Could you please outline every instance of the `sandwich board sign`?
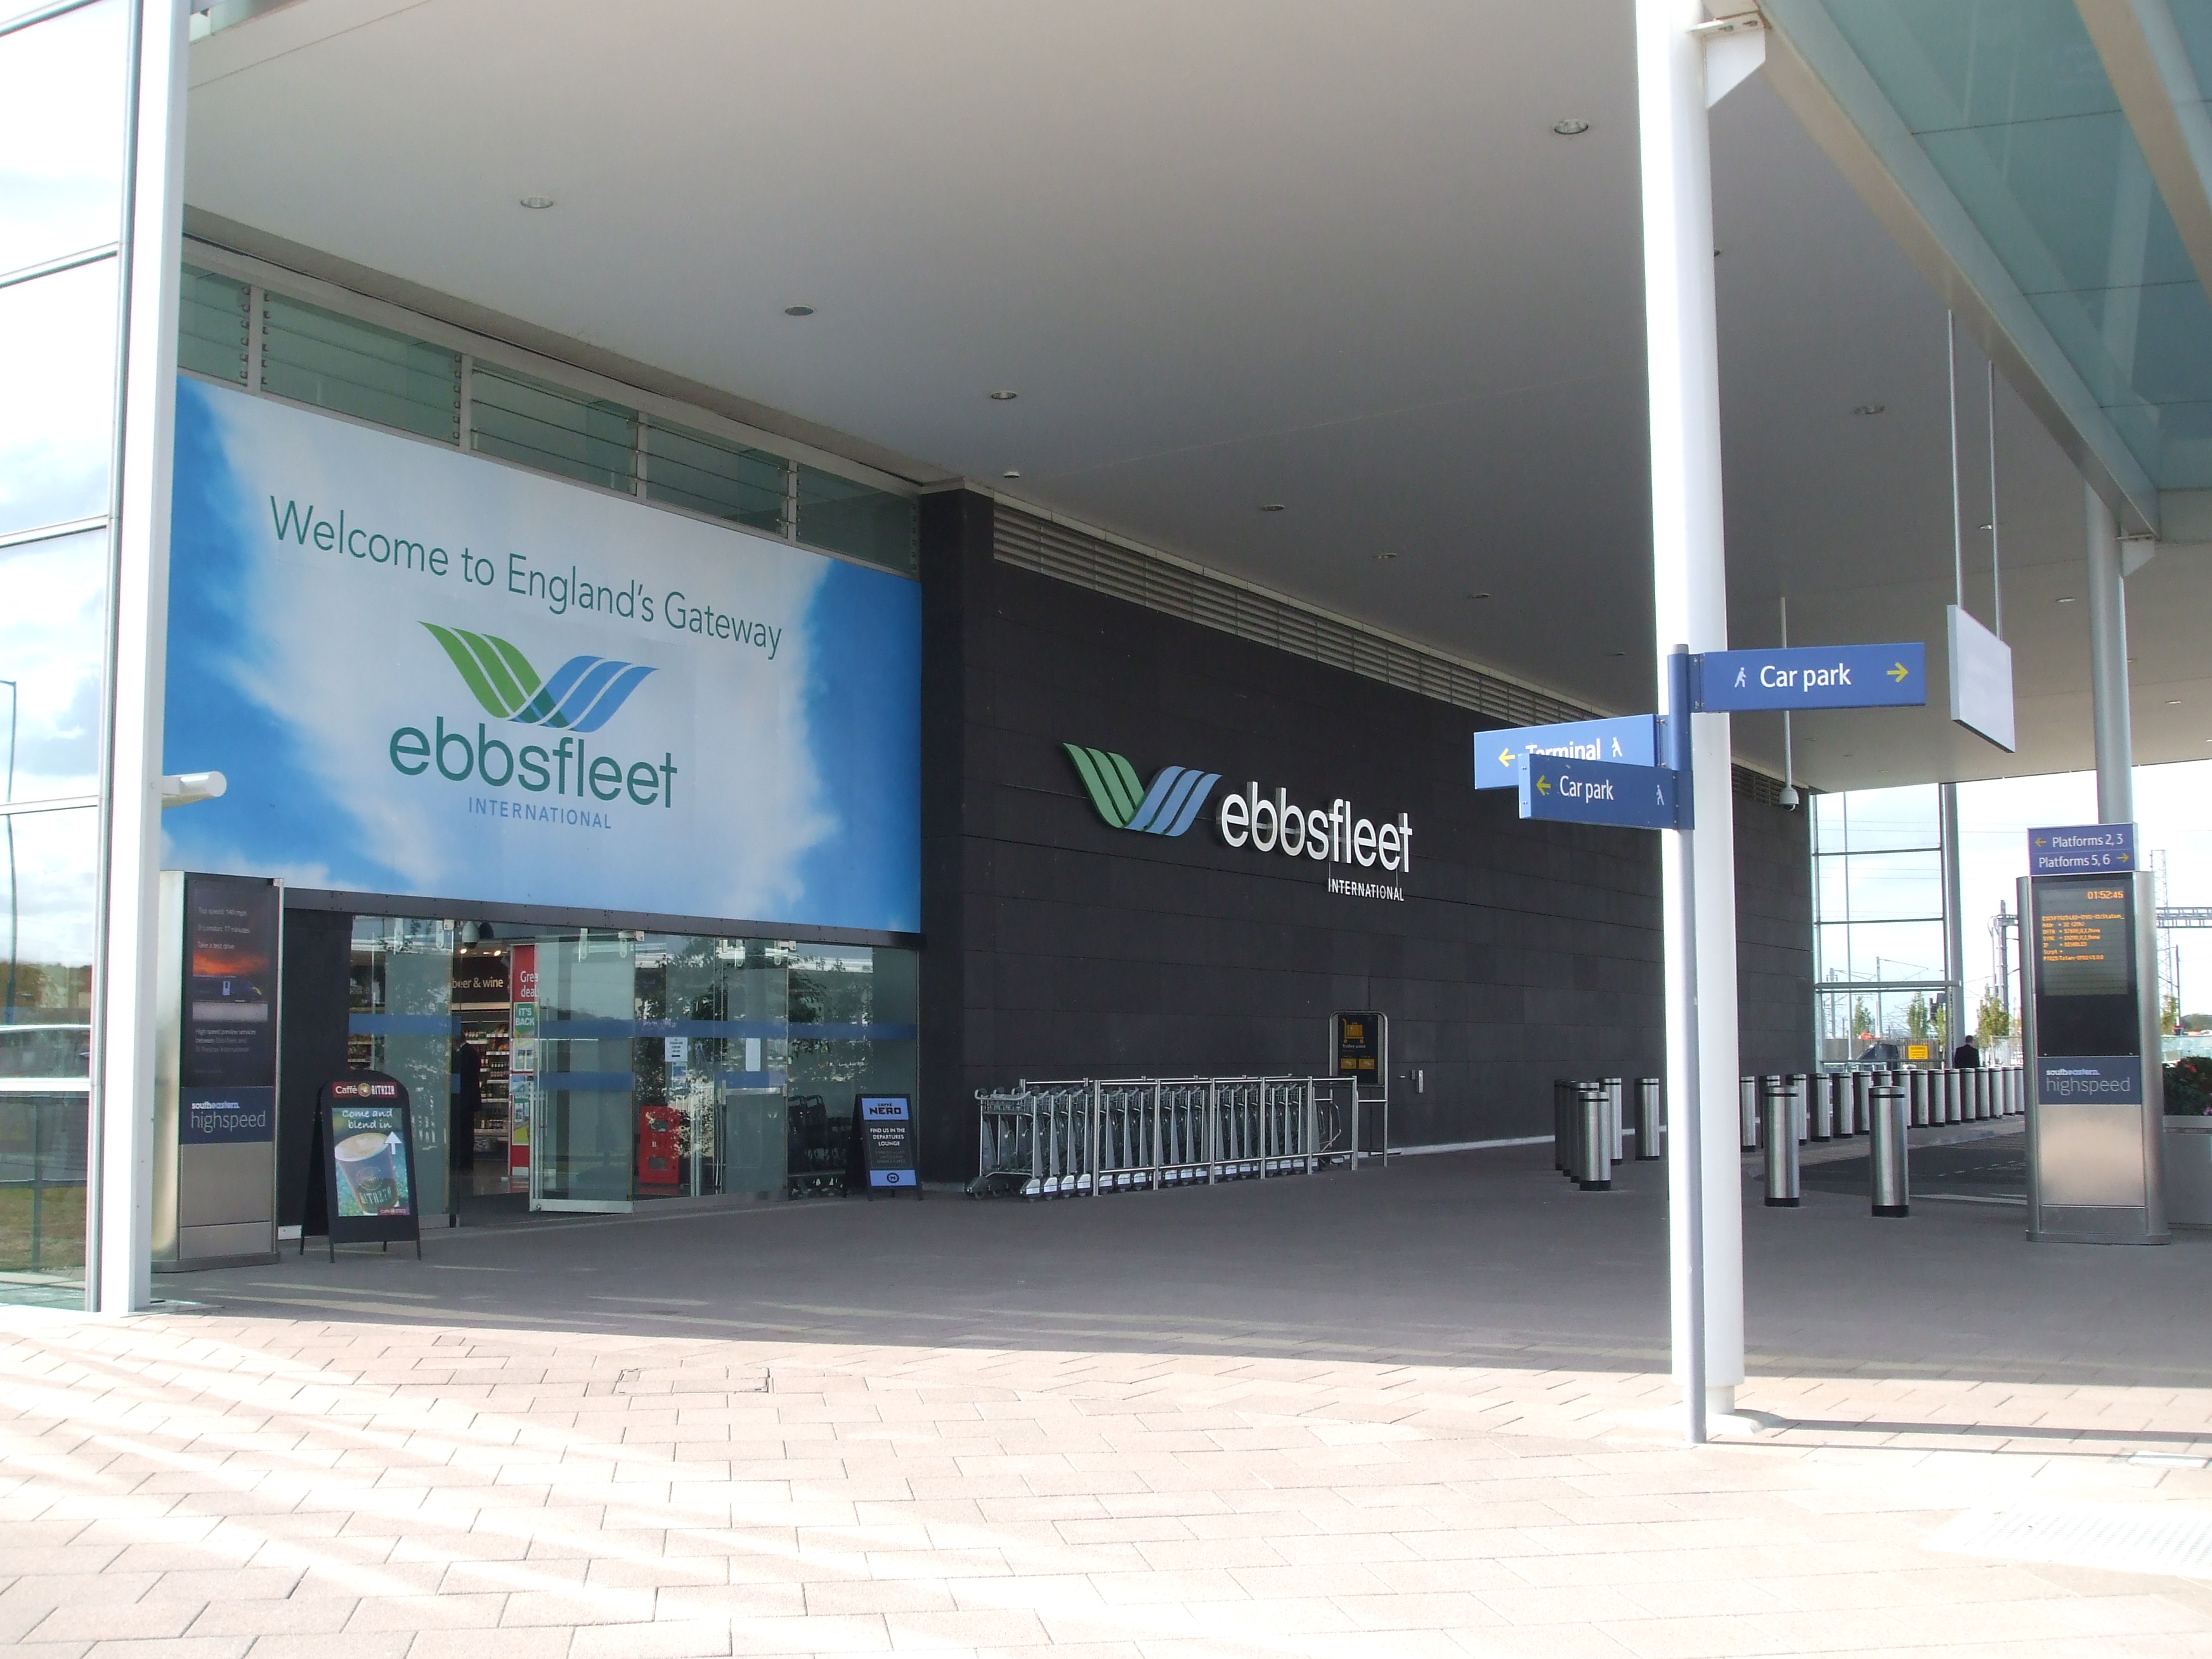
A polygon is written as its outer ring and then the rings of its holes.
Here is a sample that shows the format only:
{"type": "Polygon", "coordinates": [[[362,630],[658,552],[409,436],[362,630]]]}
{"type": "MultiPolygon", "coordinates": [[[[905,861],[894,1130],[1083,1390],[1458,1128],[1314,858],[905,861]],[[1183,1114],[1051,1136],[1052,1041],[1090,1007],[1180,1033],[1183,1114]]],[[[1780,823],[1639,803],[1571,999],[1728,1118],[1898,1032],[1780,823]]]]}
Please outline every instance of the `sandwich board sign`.
{"type": "Polygon", "coordinates": [[[856,1097],[854,1120],[854,1174],[862,1177],[870,1199],[878,1188],[895,1191],[910,1189],[920,1198],[915,1121],[910,1097],[902,1095],[862,1095],[856,1097]]]}
{"type": "Polygon", "coordinates": [[[397,1079],[378,1073],[355,1073],[325,1084],[319,1092],[316,1158],[322,1177],[326,1238],[332,1261],[337,1243],[415,1242],[421,1259],[420,1218],[409,1095],[397,1079]]]}

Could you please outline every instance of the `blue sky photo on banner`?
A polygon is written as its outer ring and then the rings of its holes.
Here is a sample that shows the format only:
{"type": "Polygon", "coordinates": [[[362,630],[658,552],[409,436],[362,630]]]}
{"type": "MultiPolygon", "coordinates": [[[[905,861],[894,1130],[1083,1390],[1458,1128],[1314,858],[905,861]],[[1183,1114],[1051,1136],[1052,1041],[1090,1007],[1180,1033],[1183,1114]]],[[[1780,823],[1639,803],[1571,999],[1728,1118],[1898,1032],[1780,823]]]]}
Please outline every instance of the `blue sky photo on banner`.
{"type": "Polygon", "coordinates": [[[896,576],[190,379],[179,398],[164,768],[226,773],[224,798],[165,814],[165,866],[277,877],[303,887],[910,933],[919,928],[919,587],[896,576]]]}

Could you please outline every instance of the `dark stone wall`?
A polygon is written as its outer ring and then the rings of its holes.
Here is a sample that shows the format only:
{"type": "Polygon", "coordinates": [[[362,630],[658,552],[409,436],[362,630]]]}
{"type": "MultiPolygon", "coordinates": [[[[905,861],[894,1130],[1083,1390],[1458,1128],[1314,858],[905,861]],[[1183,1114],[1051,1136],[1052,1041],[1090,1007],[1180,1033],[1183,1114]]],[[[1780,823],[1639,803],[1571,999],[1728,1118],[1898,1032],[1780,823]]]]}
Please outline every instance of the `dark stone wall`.
{"type": "MultiPolygon", "coordinates": [[[[1662,1053],[1657,839],[1644,832],[1522,823],[1510,792],[1472,790],[1470,732],[1483,722],[1462,709],[993,561],[988,501],[951,491],[925,500],[923,1106],[926,1179],[973,1174],[975,1089],[1036,1078],[1324,1072],[1331,1012],[1371,1006],[1390,1016],[1394,1145],[1450,1142],[1549,1133],[1550,1083],[1557,1075],[1656,1074],[1662,1053]],[[1223,845],[1212,807],[1251,780],[1307,807],[1347,797],[1357,817],[1412,819],[1413,850],[1402,902],[1332,896],[1329,873],[1395,881],[1381,872],[1223,845]],[[1220,772],[1206,810],[1181,838],[1113,829],[1094,810],[1061,744],[1069,741],[1122,753],[1146,781],[1169,763],[1220,772]]],[[[1745,1062],[1761,1070],[1802,1070],[1810,1045],[1810,905],[1803,816],[1737,800],[1745,1062]]]]}
{"type": "Polygon", "coordinates": [[[281,1053],[277,1134],[277,1215],[283,1226],[301,1225],[306,1212],[316,1110],[321,1085],[348,1073],[352,915],[317,910],[286,909],[283,918],[283,955],[279,1022],[281,1053]]]}

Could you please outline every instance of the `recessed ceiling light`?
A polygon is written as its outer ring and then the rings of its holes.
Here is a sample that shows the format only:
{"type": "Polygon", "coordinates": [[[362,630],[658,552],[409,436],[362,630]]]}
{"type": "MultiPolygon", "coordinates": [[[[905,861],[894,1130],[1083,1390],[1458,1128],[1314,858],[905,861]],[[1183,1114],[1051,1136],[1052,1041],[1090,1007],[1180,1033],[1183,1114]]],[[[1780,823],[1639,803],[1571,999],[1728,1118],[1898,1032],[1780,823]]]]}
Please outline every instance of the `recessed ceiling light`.
{"type": "Polygon", "coordinates": [[[1607,653],[1608,657],[1617,659],[1625,658],[1626,653],[1620,650],[1616,650],[1607,653]]]}
{"type": "Polygon", "coordinates": [[[1555,123],[1552,130],[1557,135],[1569,137],[1580,136],[1590,131],[1591,124],[1589,120],[1579,118],[1565,118],[1555,123]]]}
{"type": "Polygon", "coordinates": [[[2170,699],[2165,701],[2164,707],[2175,707],[2181,706],[2182,699],[2170,699]]]}
{"type": "Polygon", "coordinates": [[[784,314],[795,318],[803,318],[815,314],[815,307],[805,304],[793,304],[784,307],[784,314]]]}
{"type": "Polygon", "coordinates": [[[988,395],[992,401],[1010,402],[1017,398],[1018,392],[1010,389],[994,390],[988,395]]]}
{"type": "Polygon", "coordinates": [[[1487,592],[1475,592],[1468,593],[1465,597],[1472,600],[1489,600],[1492,596],[1487,592]]]}
{"type": "Polygon", "coordinates": [[[1018,479],[1022,475],[1019,468],[1011,468],[1006,470],[1002,474],[1002,477],[1009,479],[1018,479]]]}
{"type": "Polygon", "coordinates": [[[542,195],[529,195],[519,198],[520,206],[527,210],[540,210],[549,209],[554,205],[554,198],[542,195]]]}
{"type": "Polygon", "coordinates": [[[1870,416],[1881,415],[1886,411],[1886,404],[1875,403],[1859,405],[1855,407],[1852,411],[1855,416],[1870,416]]]}
{"type": "Polygon", "coordinates": [[[1383,551],[1374,556],[1376,562],[1394,561],[1399,556],[1395,551],[1383,551]]]}
{"type": "Polygon", "coordinates": [[[1281,513],[1285,510],[1285,504],[1279,501],[1274,502],[1266,502],[1260,505],[1258,511],[1266,514],[1281,513]]]}
{"type": "Polygon", "coordinates": [[[2063,596],[2057,599],[2056,603],[2061,605],[2070,605],[2077,602],[2074,596],[2063,596]]]}

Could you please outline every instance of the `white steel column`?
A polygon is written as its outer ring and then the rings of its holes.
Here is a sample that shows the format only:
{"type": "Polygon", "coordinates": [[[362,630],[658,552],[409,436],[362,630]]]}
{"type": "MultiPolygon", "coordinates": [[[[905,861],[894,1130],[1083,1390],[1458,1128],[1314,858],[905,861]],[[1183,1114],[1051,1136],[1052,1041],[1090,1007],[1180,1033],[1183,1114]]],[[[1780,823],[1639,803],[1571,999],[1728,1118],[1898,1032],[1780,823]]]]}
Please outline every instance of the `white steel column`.
{"type": "MultiPolygon", "coordinates": [[[[1688,1389],[1692,1377],[1691,1264],[1695,1243],[1703,1265],[1703,1401],[1706,1414],[1729,1412],[1743,1375],[1742,1255],[1738,1133],[1735,940],[1729,720],[1725,714],[1685,715],[1670,706],[1667,654],[1680,643],[1698,653],[1727,647],[1723,487],[1705,46],[1691,32],[1706,21],[1701,0],[1636,0],[1652,475],[1655,602],[1662,709],[1692,721],[1694,830],[1662,833],[1669,1112],[1697,1115],[1700,1201],[1693,1216],[1689,1158],[1668,1158],[1674,1375],[1688,1389]]],[[[1692,1406],[1692,1435],[1702,1433],[1702,1415],[1692,1406]]]]}
{"type": "Polygon", "coordinates": [[[155,1066],[155,1005],[167,579],[179,276],[188,14],[187,0],[131,0],[132,49],[126,106],[125,193],[118,270],[119,330],[106,720],[103,733],[100,891],[96,938],[88,1297],[94,1310],[120,1315],[151,1304],[150,1224],[155,1066]]]}
{"type": "Polygon", "coordinates": [[[2131,718],[2130,710],[2123,561],[2117,520],[2112,509],[2094,489],[2085,485],[2094,716],[2099,819],[2106,823],[2133,822],[2131,718]]]}
{"type": "MultiPolygon", "coordinates": [[[[1948,781],[1938,784],[1945,930],[1947,996],[1952,1010],[1948,1032],[1948,1047],[1954,1048],[1974,1031],[1975,1011],[1966,1004],[1964,995],[1963,894],[1958,784],[1948,781]]],[[[1942,1062],[1948,1065],[1948,1053],[1942,1062]]]]}

